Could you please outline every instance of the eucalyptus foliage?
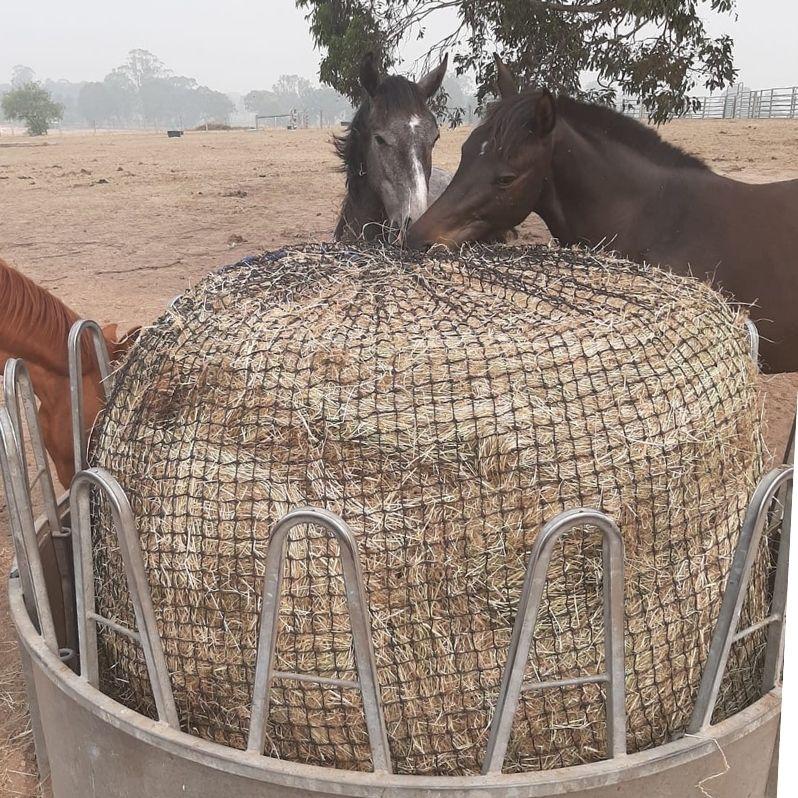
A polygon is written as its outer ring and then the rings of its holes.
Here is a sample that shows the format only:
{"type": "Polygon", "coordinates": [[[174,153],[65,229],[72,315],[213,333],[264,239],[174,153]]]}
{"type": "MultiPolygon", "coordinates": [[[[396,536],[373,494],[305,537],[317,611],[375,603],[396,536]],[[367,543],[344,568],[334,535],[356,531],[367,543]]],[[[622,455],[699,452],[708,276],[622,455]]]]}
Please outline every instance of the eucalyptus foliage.
{"type": "Polygon", "coordinates": [[[480,102],[493,92],[494,70],[492,55],[497,51],[518,77],[521,85],[533,84],[602,102],[613,102],[619,95],[638,97],[649,110],[651,121],[660,122],[697,106],[692,95],[697,87],[716,91],[734,82],[733,43],[728,35],[710,36],[704,18],[711,12],[730,15],[735,13],[735,0],[295,0],[306,12],[315,41],[324,54],[319,78],[355,101],[361,96],[357,76],[360,59],[368,49],[378,53],[386,70],[396,64],[400,45],[414,38],[426,38],[428,25],[436,16],[446,22],[449,31],[441,40],[428,42],[427,55],[434,60],[443,49],[451,52],[457,72],[475,74],[480,102]],[[581,79],[584,73],[596,74],[596,86],[588,92],[581,90],[581,79]]]}

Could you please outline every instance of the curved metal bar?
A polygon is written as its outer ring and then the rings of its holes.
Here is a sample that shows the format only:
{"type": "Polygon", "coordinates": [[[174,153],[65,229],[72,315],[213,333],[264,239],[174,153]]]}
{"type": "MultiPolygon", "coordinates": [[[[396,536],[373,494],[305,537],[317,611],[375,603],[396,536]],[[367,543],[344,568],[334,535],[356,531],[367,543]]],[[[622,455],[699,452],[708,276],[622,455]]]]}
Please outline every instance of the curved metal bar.
{"type": "Polygon", "coordinates": [[[3,475],[8,503],[10,528],[25,601],[28,612],[38,625],[39,630],[49,649],[57,654],[59,649],[36,532],[34,515],[17,437],[7,408],[1,407],[0,412],[0,471],[3,475]]]}
{"type": "Polygon", "coordinates": [[[96,623],[114,627],[114,622],[96,613],[95,602],[90,502],[92,488],[98,489],[110,506],[136,620],[140,642],[142,647],[159,719],[174,729],[179,729],[179,721],[160,637],[157,627],[149,588],[143,562],[135,519],[127,497],[116,479],[104,469],[94,468],[76,473],[70,491],[70,509],[73,527],[73,544],[81,676],[95,688],[99,688],[99,676],[96,623]]]}
{"type": "Polygon", "coordinates": [[[22,360],[13,358],[7,361],[4,372],[4,391],[5,405],[15,432],[25,483],[25,490],[28,502],[33,504],[32,487],[39,485],[49,529],[49,541],[60,578],[67,647],[74,649],[76,645],[75,634],[75,620],[73,602],[73,584],[71,578],[68,549],[65,539],[70,537],[69,531],[62,528],[50,466],[40,427],[36,399],[32,382],[27,368],[22,360]],[[25,448],[25,438],[22,420],[23,412],[26,421],[30,443],[34,455],[36,474],[31,481],[25,448]]]}
{"type": "MultiPolygon", "coordinates": [[[[770,616],[776,616],[768,636],[763,675],[762,690],[766,692],[781,684],[784,656],[785,632],[785,622],[786,613],[792,513],[792,499],[793,485],[791,480],[783,486],[772,506],[772,512],[768,515],[767,530],[774,529],[773,514],[781,517],[775,522],[780,524],[780,532],[776,571],[774,580],[770,616]]],[[[784,464],[794,466],[794,453],[796,426],[796,419],[794,418],[785,452],[784,464]]]]}
{"type": "Polygon", "coordinates": [[[99,368],[102,385],[107,399],[109,390],[108,379],[110,372],[110,360],[106,344],[100,326],[93,320],[79,320],[73,324],[68,337],[68,351],[73,449],[76,473],[87,467],[87,444],[83,419],[83,384],[82,351],[81,347],[83,336],[87,332],[91,335],[99,368]]]}
{"type": "Polygon", "coordinates": [[[391,773],[391,757],[381,705],[366,596],[356,539],[347,525],[334,514],[322,509],[300,508],[289,513],[278,522],[268,543],[263,584],[263,594],[250,726],[247,749],[251,753],[263,754],[266,725],[269,712],[271,683],[275,677],[311,681],[342,687],[353,687],[353,683],[348,681],[274,671],[274,665],[285,551],[289,533],[298,525],[312,525],[323,528],[338,541],[351,628],[358,681],[370,743],[374,772],[391,773]]]}
{"type": "Polygon", "coordinates": [[[732,644],[765,626],[769,626],[764,683],[777,683],[781,669],[781,659],[783,654],[784,610],[786,595],[790,526],[785,514],[783,523],[771,611],[765,619],[738,633],[739,619],[747,593],[752,567],[756,559],[762,534],[773,502],[782,488],[786,488],[785,509],[789,511],[791,504],[791,486],[794,469],[790,466],[781,466],[773,470],[761,480],[755,491],[745,517],[725,588],[719,616],[710,647],[696,702],[687,730],[687,734],[699,734],[710,726],[718,694],[725,672],[732,644]]]}
{"type": "Polygon", "coordinates": [[[482,770],[483,775],[501,773],[520,696],[523,691],[596,683],[604,683],[606,692],[606,715],[610,758],[626,755],[625,665],[624,660],[624,590],[623,579],[624,545],[620,531],[612,519],[598,511],[582,508],[562,513],[544,526],[531,552],[495,713],[492,720],[486,754],[482,770]],[[537,621],[541,601],[547,580],[547,574],[555,544],[570,531],[581,526],[595,526],[602,534],[604,635],[605,672],[597,675],[524,685],[523,680],[537,621]]]}
{"type": "Polygon", "coordinates": [[[4,400],[17,438],[25,476],[25,483],[28,491],[40,482],[45,513],[50,526],[51,535],[58,537],[61,533],[61,527],[53,481],[39,423],[36,399],[32,382],[27,367],[21,359],[11,357],[6,363],[3,376],[4,384],[4,400]],[[31,447],[34,454],[36,473],[31,482],[24,443],[25,439],[22,423],[23,412],[27,424],[31,447]]]}
{"type": "Polygon", "coordinates": [[[750,318],[745,320],[745,326],[749,339],[749,343],[751,355],[754,364],[758,370],[759,364],[760,337],[756,325],[750,318]]]}

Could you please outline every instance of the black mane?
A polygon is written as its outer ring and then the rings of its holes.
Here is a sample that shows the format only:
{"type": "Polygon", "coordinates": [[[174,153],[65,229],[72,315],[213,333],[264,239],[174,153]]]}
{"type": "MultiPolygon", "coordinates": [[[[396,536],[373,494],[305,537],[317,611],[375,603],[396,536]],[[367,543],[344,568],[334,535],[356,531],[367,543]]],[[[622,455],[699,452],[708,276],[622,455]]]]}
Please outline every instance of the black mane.
{"type": "Polygon", "coordinates": [[[333,136],[333,145],[336,153],[342,162],[340,168],[346,175],[347,190],[352,190],[357,184],[357,179],[365,174],[365,148],[367,140],[369,113],[373,104],[379,104],[386,114],[397,113],[411,114],[424,112],[425,102],[416,84],[401,75],[387,76],[380,84],[373,98],[367,95],[355,114],[345,134],[333,136]]]}
{"type": "MultiPolygon", "coordinates": [[[[663,166],[709,169],[702,160],[663,140],[655,130],[609,107],[583,102],[561,94],[556,101],[557,113],[573,125],[581,134],[598,141],[610,140],[620,142],[663,166]]],[[[540,95],[539,90],[527,89],[515,96],[497,103],[491,108],[486,123],[491,126],[490,139],[497,148],[512,151],[521,146],[528,133],[527,121],[534,116],[535,105],[540,95]]]]}

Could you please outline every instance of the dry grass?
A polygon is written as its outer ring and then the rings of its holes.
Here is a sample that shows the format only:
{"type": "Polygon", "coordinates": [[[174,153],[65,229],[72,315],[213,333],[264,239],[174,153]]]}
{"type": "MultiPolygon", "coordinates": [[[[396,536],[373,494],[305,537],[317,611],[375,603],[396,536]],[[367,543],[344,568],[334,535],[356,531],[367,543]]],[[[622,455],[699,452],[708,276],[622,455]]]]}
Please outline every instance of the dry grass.
{"type": "MultiPolygon", "coordinates": [[[[602,508],[618,521],[626,542],[627,681],[630,749],[660,744],[683,729],[694,698],[742,515],[761,468],[760,407],[741,318],[704,284],[592,254],[542,248],[472,249],[453,256],[415,256],[331,246],[307,246],[248,261],[208,277],[147,331],[121,371],[92,458],[119,477],[136,510],[149,578],[184,728],[240,747],[247,732],[264,549],[275,520],[297,505],[320,505],[338,513],[352,526],[361,546],[380,682],[395,765],[401,773],[472,773],[480,766],[528,554],[542,523],[564,509],[582,505],[602,508]]],[[[296,535],[289,548],[278,650],[280,668],[353,678],[350,638],[335,552],[316,532],[296,535]]],[[[587,531],[567,542],[555,558],[529,668],[538,678],[578,675],[601,665],[600,565],[596,539],[587,531]]],[[[361,769],[369,766],[368,743],[357,693],[289,682],[275,688],[270,727],[271,753],[297,760],[361,769]]],[[[594,688],[525,695],[508,757],[511,770],[543,768],[594,760],[606,750],[603,711],[594,688]]],[[[124,637],[102,637],[105,688],[134,707],[152,710],[141,656],[124,637]]],[[[98,594],[102,611],[129,624],[132,615],[106,522],[97,531],[98,594]]],[[[726,693],[730,704],[748,701],[743,683],[726,693]]],[[[754,606],[765,597],[761,570],[754,606]]]]}

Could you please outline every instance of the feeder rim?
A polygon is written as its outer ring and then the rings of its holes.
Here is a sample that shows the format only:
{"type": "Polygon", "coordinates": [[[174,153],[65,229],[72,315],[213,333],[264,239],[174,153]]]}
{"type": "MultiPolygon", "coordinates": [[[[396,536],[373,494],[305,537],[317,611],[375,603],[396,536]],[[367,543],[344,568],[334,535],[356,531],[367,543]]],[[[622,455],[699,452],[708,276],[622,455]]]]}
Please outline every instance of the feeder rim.
{"type": "Polygon", "coordinates": [[[483,790],[501,787],[506,798],[514,798],[550,795],[553,788],[560,793],[592,789],[654,774],[666,767],[674,767],[708,755],[749,733],[754,728],[765,724],[780,714],[782,689],[778,686],[742,711],[695,736],[687,736],[655,748],[603,761],[546,771],[465,776],[401,775],[352,771],[291,762],[231,748],[178,731],[129,709],[92,687],[59,659],[36,630],[26,611],[19,576],[11,576],[8,582],[10,612],[22,647],[37,665],[36,669],[78,705],[124,733],[176,756],[243,777],[294,788],[323,792],[332,790],[342,795],[370,798],[388,789],[399,798],[433,798],[456,795],[484,795],[483,790]]]}

